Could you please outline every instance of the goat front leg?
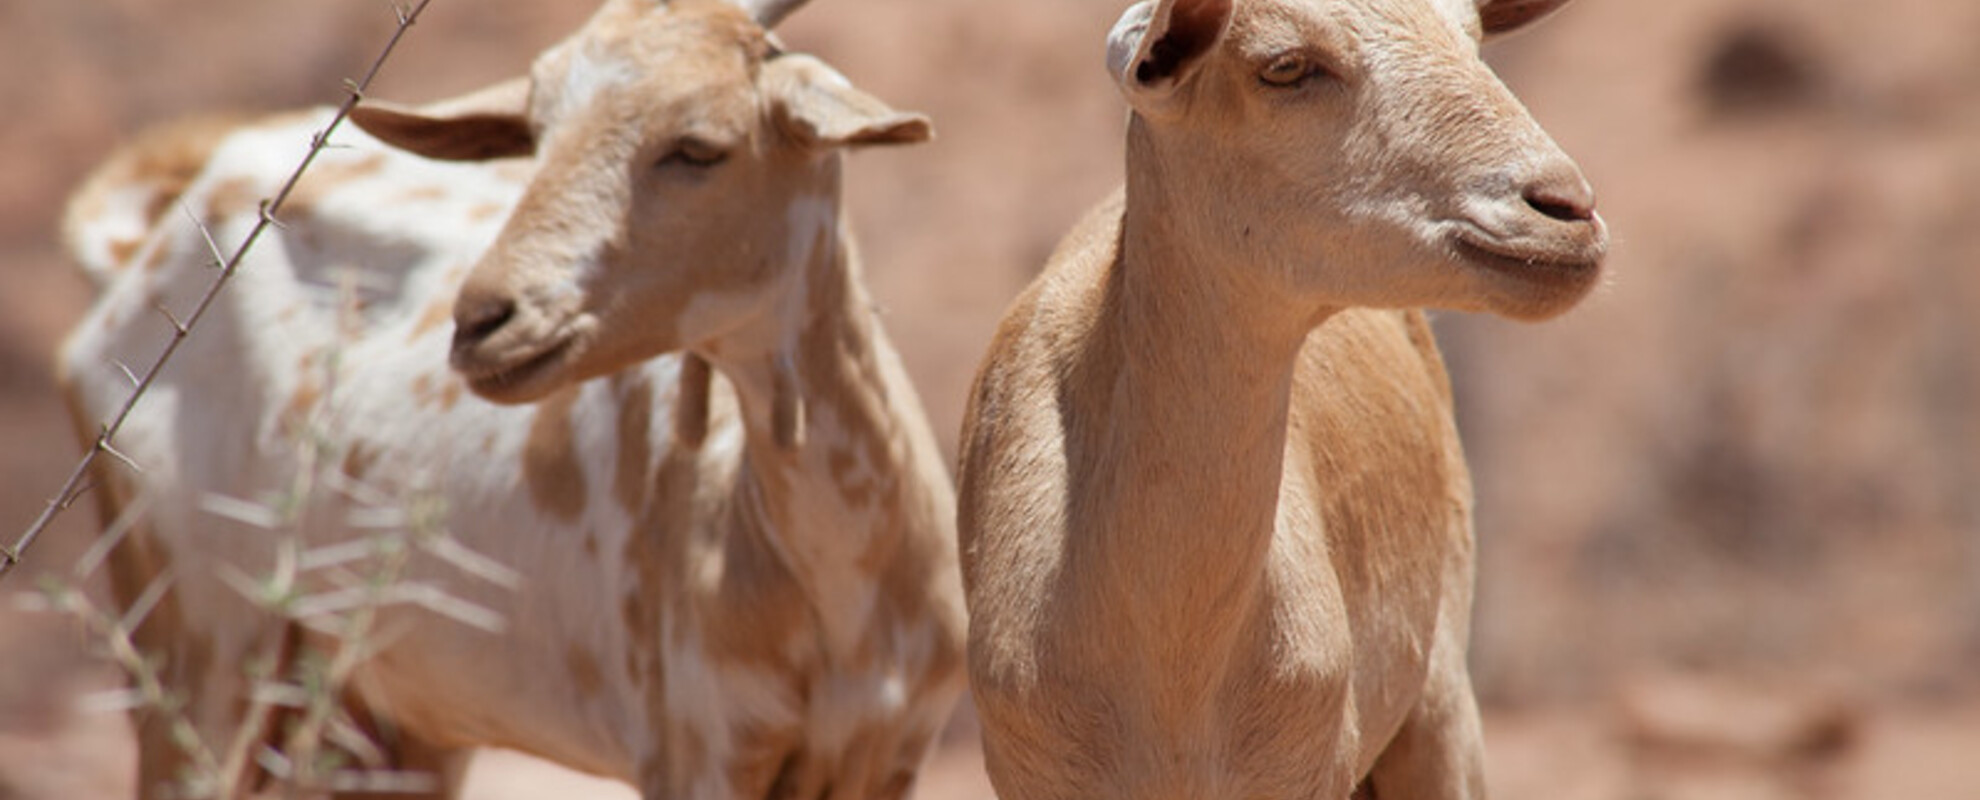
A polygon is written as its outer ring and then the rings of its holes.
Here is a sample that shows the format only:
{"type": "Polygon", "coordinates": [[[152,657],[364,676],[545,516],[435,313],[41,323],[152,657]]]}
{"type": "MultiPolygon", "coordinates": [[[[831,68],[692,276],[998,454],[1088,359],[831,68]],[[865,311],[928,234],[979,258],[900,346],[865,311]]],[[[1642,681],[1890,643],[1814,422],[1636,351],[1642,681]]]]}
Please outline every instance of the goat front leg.
{"type": "Polygon", "coordinates": [[[1482,800],[1485,796],[1482,725],[1469,678],[1463,666],[1461,646],[1452,654],[1443,654],[1429,674],[1423,695],[1378,759],[1368,777],[1352,796],[1352,800],[1482,800]]]}

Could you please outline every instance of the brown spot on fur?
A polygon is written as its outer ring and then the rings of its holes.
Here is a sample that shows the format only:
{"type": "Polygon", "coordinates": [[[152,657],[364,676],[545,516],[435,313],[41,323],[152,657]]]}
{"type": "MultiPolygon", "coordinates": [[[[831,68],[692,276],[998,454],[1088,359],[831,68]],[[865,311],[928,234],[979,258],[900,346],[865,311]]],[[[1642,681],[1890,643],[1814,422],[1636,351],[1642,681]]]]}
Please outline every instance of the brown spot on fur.
{"type": "Polygon", "coordinates": [[[350,182],[381,173],[387,165],[387,158],[381,153],[371,153],[353,160],[335,160],[325,161],[311,168],[293,190],[283,206],[282,216],[305,214],[332,191],[350,182]]]}
{"type": "MultiPolygon", "coordinates": [[[[108,196],[135,186],[146,186],[151,193],[143,213],[147,228],[156,223],[201,173],[217,146],[247,118],[242,115],[216,115],[176,121],[145,130],[94,171],[71,197],[65,212],[63,226],[72,241],[79,227],[107,212],[108,196]]],[[[120,245],[112,244],[112,251],[120,265],[128,261],[120,245]]]]}
{"type": "Polygon", "coordinates": [[[165,266],[173,261],[171,248],[158,247],[153,249],[143,264],[143,270],[148,273],[156,273],[163,270],[165,266]]]}
{"type": "Polygon", "coordinates": [[[441,411],[451,410],[458,401],[462,392],[462,382],[450,373],[438,374],[422,374],[413,378],[409,386],[409,393],[415,403],[422,408],[437,406],[441,411]]]}
{"type": "Polygon", "coordinates": [[[252,213],[258,209],[263,197],[258,185],[251,178],[235,177],[221,182],[209,192],[202,219],[210,222],[238,215],[252,213]]]}
{"type": "MultiPolygon", "coordinates": [[[[250,117],[242,114],[218,114],[176,121],[148,130],[126,151],[132,158],[127,163],[131,173],[149,179],[182,187],[197,177],[219,144],[235,129],[250,117]]],[[[169,201],[148,209],[155,214],[160,213],[169,201]]]]}
{"type": "Polygon", "coordinates": [[[463,384],[458,378],[449,376],[441,388],[439,397],[440,407],[443,411],[450,410],[456,405],[462,396],[463,384]]]}
{"type": "Polygon", "coordinates": [[[452,297],[444,296],[428,305],[415,323],[408,341],[415,341],[452,320],[452,297]]]}
{"type": "Polygon", "coordinates": [[[571,413],[579,394],[579,386],[572,385],[552,395],[538,404],[524,451],[523,471],[532,498],[537,506],[552,517],[567,522],[573,522],[581,516],[585,503],[585,477],[574,447],[574,428],[571,413]]]}
{"type": "Polygon", "coordinates": [[[572,644],[567,647],[566,658],[567,670],[581,698],[589,700],[598,696],[603,688],[604,682],[602,672],[595,656],[589,651],[576,644],[572,644]]]}
{"type": "Polygon", "coordinates": [[[525,183],[531,180],[535,173],[537,164],[535,160],[530,158],[514,158],[512,159],[501,159],[489,162],[497,176],[512,183],[525,183]]]}
{"type": "Polygon", "coordinates": [[[299,381],[283,411],[280,418],[283,429],[291,431],[299,431],[303,430],[311,412],[322,398],[322,390],[317,381],[305,374],[299,381]]]}
{"type": "MultiPolygon", "coordinates": [[[[696,451],[672,447],[666,450],[650,483],[650,500],[632,524],[623,552],[624,565],[637,577],[621,608],[625,626],[634,633],[638,658],[629,652],[627,670],[642,687],[645,712],[650,719],[671,719],[663,676],[647,676],[641,669],[656,658],[661,620],[668,618],[692,620],[695,628],[712,633],[747,622],[730,619],[727,612],[736,608],[736,599],[710,596],[700,574],[706,559],[717,559],[720,585],[763,583],[739,576],[732,581],[734,561],[729,555],[735,540],[759,538],[743,530],[718,542],[706,540],[707,527],[695,508],[694,498],[702,477],[696,451]]],[[[750,597],[787,610],[802,610],[802,600],[773,590],[788,587],[788,580],[766,582],[783,586],[743,586],[769,590],[750,597]]],[[[783,639],[781,627],[757,630],[766,647],[783,639]]],[[[694,742],[674,739],[669,748],[692,748],[694,742]]],[[[695,763],[678,760],[679,751],[667,758],[675,764],[695,763]]]]}
{"type": "Polygon", "coordinates": [[[433,379],[432,375],[423,373],[414,377],[409,387],[411,396],[416,404],[421,407],[426,407],[435,399],[432,385],[433,379]]]}
{"type": "Polygon", "coordinates": [[[426,185],[408,189],[400,192],[393,202],[397,203],[418,204],[435,202],[446,198],[446,191],[441,187],[430,185],[426,185]]]}
{"type": "Polygon", "coordinates": [[[344,475],[353,479],[362,480],[375,463],[378,455],[375,449],[361,442],[352,441],[348,446],[341,468],[344,475]]]}
{"type": "MultiPolygon", "coordinates": [[[[708,621],[703,632],[705,656],[713,663],[777,664],[786,660],[786,643],[811,623],[812,605],[763,531],[740,525],[729,541],[723,543],[721,580],[713,593],[696,597],[706,605],[695,610],[694,617],[708,621]]],[[[775,523],[788,529],[802,523],[796,520],[780,519],[775,523]]],[[[783,516],[780,510],[771,510],[772,515],[783,516]]]]}
{"type": "Polygon", "coordinates": [[[143,244],[142,239],[122,239],[111,242],[108,246],[113,261],[120,265],[127,265],[132,261],[143,244]]]}
{"type": "Polygon", "coordinates": [[[468,212],[469,221],[479,223],[500,217],[506,212],[506,206],[494,203],[484,203],[472,207],[468,212]]]}
{"type": "Polygon", "coordinates": [[[651,456],[650,440],[653,399],[653,385],[642,377],[635,377],[622,387],[619,408],[617,441],[619,446],[614,483],[614,494],[621,505],[630,513],[637,514],[645,505],[649,483],[648,472],[651,456]]]}

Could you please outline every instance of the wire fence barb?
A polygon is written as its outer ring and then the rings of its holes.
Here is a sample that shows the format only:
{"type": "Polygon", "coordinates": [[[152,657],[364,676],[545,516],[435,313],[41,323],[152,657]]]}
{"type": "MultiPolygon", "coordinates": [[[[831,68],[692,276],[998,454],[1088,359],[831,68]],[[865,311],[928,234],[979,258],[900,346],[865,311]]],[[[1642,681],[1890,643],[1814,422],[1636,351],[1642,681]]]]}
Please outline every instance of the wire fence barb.
{"type": "Polygon", "coordinates": [[[172,327],[171,338],[158,357],[135,381],[133,391],[116,413],[99,427],[98,435],[71,470],[57,494],[49,500],[36,520],[10,545],[0,545],[0,580],[21,562],[36,540],[66,511],[92,488],[91,470],[100,456],[106,455],[137,468],[113,448],[112,441],[138,403],[239,268],[246,255],[269,226],[279,226],[276,216],[318,155],[329,146],[329,139],[362,99],[380,70],[432,0],[420,0],[412,6],[394,2],[397,26],[360,81],[344,83],[346,97],[326,126],[312,137],[310,147],[274,197],[261,200],[258,220],[232,254],[221,259],[218,248],[207,235],[220,269],[190,314],[181,319],[160,308],[172,327]]]}

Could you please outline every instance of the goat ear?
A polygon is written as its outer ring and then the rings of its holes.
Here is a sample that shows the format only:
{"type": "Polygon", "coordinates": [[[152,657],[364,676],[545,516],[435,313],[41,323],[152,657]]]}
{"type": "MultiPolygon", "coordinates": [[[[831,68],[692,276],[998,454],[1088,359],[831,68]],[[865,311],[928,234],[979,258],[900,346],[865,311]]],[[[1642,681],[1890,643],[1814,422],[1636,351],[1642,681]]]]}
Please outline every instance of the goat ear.
{"type": "Polygon", "coordinates": [[[368,101],[352,110],[351,120],[373,136],[390,145],[436,160],[477,161],[533,154],[536,142],[526,114],[530,85],[527,78],[517,78],[469,94],[417,108],[368,101]]]}
{"type": "Polygon", "coordinates": [[[1567,4],[1570,0],[1479,0],[1478,7],[1483,33],[1489,38],[1513,32],[1552,13],[1567,4]]]}
{"type": "Polygon", "coordinates": [[[763,81],[777,112],[777,119],[787,133],[804,144],[821,147],[919,143],[933,138],[932,122],[922,114],[897,111],[873,96],[852,86],[843,76],[817,59],[803,55],[785,55],[766,63],[763,81]]]}
{"type": "Polygon", "coordinates": [[[1108,70],[1131,99],[1165,96],[1184,80],[1221,37],[1231,17],[1232,0],[1142,0],[1125,12],[1112,29],[1108,41],[1108,70]]]}

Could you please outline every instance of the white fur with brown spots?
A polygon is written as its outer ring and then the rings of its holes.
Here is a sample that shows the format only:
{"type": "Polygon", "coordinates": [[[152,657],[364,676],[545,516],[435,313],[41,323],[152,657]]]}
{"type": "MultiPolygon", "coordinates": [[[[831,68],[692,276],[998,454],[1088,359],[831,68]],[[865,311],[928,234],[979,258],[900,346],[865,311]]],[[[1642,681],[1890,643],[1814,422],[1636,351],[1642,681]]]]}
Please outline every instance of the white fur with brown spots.
{"type": "Polygon", "coordinates": [[[1548,13],[1565,0],[1144,0],[1126,12],[1110,38],[1107,61],[1130,105],[1126,187],[1078,226],[1006,317],[980,371],[965,422],[959,500],[970,619],[970,668],[991,778],[1005,800],[1313,798],[1478,798],[1484,791],[1479,723],[1464,662],[1473,581],[1471,494],[1445,374],[1421,305],[1539,318],[1565,311],[1596,284],[1607,238],[1583,177],[1478,57],[1478,41],[1548,13]]]}
{"type": "MultiPolygon", "coordinates": [[[[173,591],[140,631],[205,739],[224,742],[239,725],[245,661],[272,637],[292,636],[215,577],[228,568],[261,575],[274,561],[275,534],[202,509],[206,497],[262,498],[291,486],[306,425],[330,434],[341,473],[397,501],[444,501],[446,530],[475,552],[519,571],[520,585],[505,588],[436,558],[416,557],[409,578],[499,614],[499,634],[396,605],[379,622],[388,644],[363,670],[352,698],[398,767],[437,770],[451,795],[468,746],[506,746],[635,784],[647,798],[889,798],[904,795],[962,688],[963,615],[954,540],[952,487],[917,398],[870,308],[839,210],[841,151],[850,146],[921,141],[926,120],[887,108],[811,57],[782,53],[748,14],[713,0],[611,1],[577,34],[539,59],[531,78],[419,111],[374,107],[359,120],[385,137],[439,156],[537,156],[467,164],[417,157],[357,131],[343,132],[118,439],[145,472],[103,471],[103,513],[139,508],[144,522],[112,558],[113,584],[126,603],[159,575],[174,576],[173,591]],[[523,373],[506,373],[476,338],[492,330],[474,309],[516,275],[538,279],[525,296],[583,316],[540,329],[586,335],[523,373]],[[466,331],[446,324],[460,294],[466,331]]],[[[237,243],[329,111],[164,129],[120,151],[71,201],[69,245],[104,290],[62,350],[63,385],[85,432],[129,391],[119,364],[144,364],[165,338],[159,305],[181,313],[210,277],[206,242],[177,209],[190,208],[222,244],[237,243]]],[[[164,724],[140,715],[141,793],[157,797],[183,764],[164,724]]],[[[299,527],[311,547],[364,534],[349,523],[354,500],[318,490],[299,527]]],[[[528,304],[514,311],[512,334],[546,312],[528,304]]],[[[789,3],[754,13],[771,22],[789,3]]]]}

